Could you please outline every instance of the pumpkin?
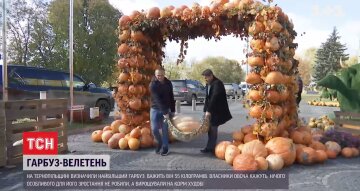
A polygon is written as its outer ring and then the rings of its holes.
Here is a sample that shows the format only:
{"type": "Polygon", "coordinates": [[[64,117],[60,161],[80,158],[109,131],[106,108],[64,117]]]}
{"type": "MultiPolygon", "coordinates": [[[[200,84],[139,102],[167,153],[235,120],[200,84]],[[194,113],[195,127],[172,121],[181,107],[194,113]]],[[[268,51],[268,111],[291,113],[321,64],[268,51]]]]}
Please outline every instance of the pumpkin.
{"type": "Polygon", "coordinates": [[[260,66],[260,67],[264,66],[264,58],[263,58],[259,56],[250,56],[248,59],[248,63],[251,67],[260,66]]]}
{"type": "Polygon", "coordinates": [[[277,154],[271,154],[266,157],[266,161],[268,162],[268,168],[271,170],[279,170],[283,168],[284,166],[284,161],[281,155],[277,154]]]}
{"type": "Polygon", "coordinates": [[[147,18],[154,19],[158,19],[160,16],[160,9],[157,7],[153,7],[149,9],[147,13],[147,18]]]}
{"type": "Polygon", "coordinates": [[[241,128],[241,132],[245,135],[246,134],[252,133],[253,131],[253,126],[251,125],[247,125],[241,128]]]}
{"type": "Polygon", "coordinates": [[[121,124],[118,128],[119,128],[119,132],[122,133],[127,134],[131,131],[131,127],[125,124],[121,124]]]}
{"type": "Polygon", "coordinates": [[[141,99],[137,98],[132,98],[129,103],[129,107],[134,110],[140,110],[141,108],[141,99]]]}
{"type": "Polygon", "coordinates": [[[103,132],[101,138],[102,136],[102,141],[107,144],[109,139],[111,138],[113,134],[111,130],[108,130],[103,132]]]}
{"type": "Polygon", "coordinates": [[[131,39],[136,42],[144,42],[146,39],[143,33],[141,32],[143,31],[131,31],[131,39]]]}
{"type": "Polygon", "coordinates": [[[322,143],[318,141],[312,141],[312,144],[311,142],[310,147],[316,150],[321,150],[326,151],[326,146],[322,143]]]}
{"type": "Polygon", "coordinates": [[[234,170],[253,171],[258,170],[258,165],[254,157],[255,156],[253,156],[249,154],[240,154],[236,156],[235,157],[233,161],[233,168],[234,170]]]}
{"type": "Polygon", "coordinates": [[[264,136],[266,139],[270,138],[274,136],[276,136],[277,132],[277,125],[273,122],[266,122],[268,123],[263,123],[260,128],[261,132],[260,130],[260,135],[264,136]]]}
{"type": "Polygon", "coordinates": [[[111,130],[111,127],[109,126],[105,126],[103,129],[103,131],[111,130]]]}
{"type": "Polygon", "coordinates": [[[268,38],[265,44],[265,48],[269,51],[273,51],[273,52],[278,50],[280,47],[278,38],[274,36],[275,37],[273,37],[269,39],[268,38]]]}
{"type": "Polygon", "coordinates": [[[138,128],[133,128],[135,129],[131,130],[130,135],[131,138],[136,138],[136,139],[140,138],[141,134],[141,132],[140,128],[136,127],[138,128]]]}
{"type": "Polygon", "coordinates": [[[153,139],[150,135],[146,134],[144,135],[142,135],[140,139],[140,147],[143,148],[147,148],[152,147],[153,143],[153,139]]]}
{"type": "Polygon", "coordinates": [[[170,8],[171,7],[164,7],[160,12],[160,18],[167,18],[172,16],[172,12],[170,8]]]}
{"type": "Polygon", "coordinates": [[[118,47],[118,53],[121,54],[125,54],[129,52],[130,48],[127,44],[123,43],[118,47]]]}
{"type": "Polygon", "coordinates": [[[238,141],[234,140],[232,141],[232,145],[238,146],[238,145],[242,144],[242,141],[238,141]]]}
{"type": "Polygon", "coordinates": [[[235,157],[239,154],[240,154],[240,150],[234,145],[228,145],[225,150],[225,159],[226,163],[229,163],[227,164],[233,165],[233,161],[235,157]]]}
{"type": "Polygon", "coordinates": [[[120,140],[120,139],[125,137],[125,134],[123,133],[117,133],[113,134],[114,135],[110,138],[114,138],[120,140]]]}
{"type": "Polygon", "coordinates": [[[302,132],[298,131],[292,131],[290,134],[290,138],[292,139],[295,144],[304,144],[304,134],[302,132]]]}
{"type": "Polygon", "coordinates": [[[316,160],[316,153],[314,149],[310,147],[305,147],[303,148],[297,153],[296,160],[298,163],[307,165],[310,164],[314,163],[316,160]]]}
{"type": "Polygon", "coordinates": [[[257,90],[250,90],[248,95],[251,100],[255,102],[260,101],[263,97],[261,92],[257,90]]]}
{"type": "Polygon", "coordinates": [[[334,151],[336,154],[337,156],[341,151],[341,147],[337,142],[331,141],[327,141],[325,144],[325,145],[327,149],[327,150],[334,151]]]}
{"type": "Polygon", "coordinates": [[[269,21],[271,22],[270,27],[272,32],[275,33],[279,33],[283,28],[281,24],[279,22],[275,21],[269,21]]]}
{"type": "Polygon", "coordinates": [[[238,148],[241,154],[243,148],[245,144],[242,143],[238,145],[238,148]]]}
{"type": "Polygon", "coordinates": [[[92,141],[97,142],[102,142],[102,135],[103,131],[101,130],[97,130],[93,132],[92,131],[91,137],[92,141]]]}
{"type": "Polygon", "coordinates": [[[265,147],[267,148],[269,154],[278,154],[283,158],[285,166],[289,166],[289,165],[293,164],[296,158],[296,151],[295,146],[292,140],[287,138],[280,137],[276,137],[271,139],[266,143],[265,147]]]}
{"type": "Polygon", "coordinates": [[[128,25],[131,21],[131,18],[129,16],[125,15],[123,15],[119,20],[119,25],[122,29],[123,28],[128,25]]]}
{"type": "Polygon", "coordinates": [[[327,157],[330,159],[335,159],[337,157],[338,153],[332,150],[326,150],[327,157]]]}
{"type": "Polygon", "coordinates": [[[130,137],[128,141],[128,143],[130,150],[138,150],[140,147],[140,143],[139,139],[134,138],[130,137]]]}
{"type": "Polygon", "coordinates": [[[118,129],[121,124],[122,124],[121,120],[116,120],[112,122],[110,126],[113,133],[117,133],[120,131],[118,129]]]}
{"type": "Polygon", "coordinates": [[[231,142],[227,141],[224,141],[220,142],[217,146],[216,144],[215,151],[215,156],[220,159],[224,160],[225,159],[225,155],[226,147],[229,145],[231,145],[231,142]]]}
{"type": "Polygon", "coordinates": [[[341,151],[341,155],[346,158],[350,158],[353,157],[353,150],[349,147],[344,147],[341,151]]]}
{"type": "Polygon", "coordinates": [[[253,50],[258,52],[262,52],[264,48],[265,44],[265,41],[261,39],[252,39],[250,42],[250,46],[252,49],[253,50]]]}
{"type": "Polygon", "coordinates": [[[246,134],[244,137],[244,143],[245,143],[249,142],[253,140],[257,140],[258,138],[256,137],[258,136],[252,133],[248,133],[250,134],[246,134]]]}
{"type": "Polygon", "coordinates": [[[119,36],[119,40],[122,42],[124,42],[128,40],[130,38],[131,34],[129,30],[123,30],[119,36]]]}
{"type": "Polygon", "coordinates": [[[304,144],[306,145],[310,145],[312,142],[312,137],[311,133],[310,133],[306,131],[304,133],[303,131],[304,137],[304,144]]]}
{"type": "Polygon", "coordinates": [[[325,150],[316,150],[315,157],[316,162],[321,163],[325,162],[328,158],[328,157],[325,150]]]}
{"type": "Polygon", "coordinates": [[[280,99],[280,95],[279,92],[278,92],[275,90],[268,90],[270,91],[266,91],[266,95],[265,98],[271,103],[278,103],[280,99]]]}
{"type": "Polygon", "coordinates": [[[263,112],[263,108],[259,105],[255,105],[251,107],[249,113],[250,116],[254,118],[258,118],[257,119],[261,118],[263,112]]]}
{"type": "Polygon", "coordinates": [[[146,135],[151,135],[151,131],[150,128],[144,127],[146,128],[141,128],[140,132],[141,130],[141,136],[146,135]]]}
{"type": "Polygon", "coordinates": [[[258,84],[263,82],[263,80],[259,74],[252,72],[251,72],[246,76],[246,80],[245,81],[249,84],[258,84]]]}
{"type": "Polygon", "coordinates": [[[138,19],[139,16],[140,18],[141,14],[139,11],[135,10],[134,11],[133,10],[129,16],[131,19],[132,20],[138,19]]]}
{"type": "Polygon", "coordinates": [[[236,141],[241,141],[239,142],[243,141],[244,135],[241,131],[242,130],[238,130],[232,133],[232,138],[236,141]]]}
{"type": "Polygon", "coordinates": [[[127,82],[129,80],[130,76],[130,74],[128,73],[122,72],[119,76],[118,78],[119,82],[127,82]]]}
{"type": "Polygon", "coordinates": [[[179,123],[178,123],[176,127],[182,132],[191,132],[195,130],[200,128],[201,125],[199,121],[195,120],[191,120],[193,121],[182,121],[179,123]]]}
{"type": "Polygon", "coordinates": [[[123,95],[127,94],[128,92],[129,86],[126,84],[119,84],[118,87],[118,92],[123,95]]]}
{"type": "Polygon", "coordinates": [[[256,22],[253,22],[250,26],[248,30],[249,32],[249,34],[255,35],[264,31],[265,29],[265,27],[263,23],[258,21],[254,21],[256,22]]]}
{"type": "Polygon", "coordinates": [[[356,148],[351,148],[353,152],[353,157],[358,157],[359,155],[359,150],[356,148]]]}
{"type": "Polygon", "coordinates": [[[121,138],[118,143],[120,149],[123,150],[128,149],[129,148],[128,143],[128,139],[126,138],[121,138]]]}
{"type": "Polygon", "coordinates": [[[107,142],[109,148],[114,149],[120,148],[119,147],[118,143],[119,139],[112,137],[108,140],[108,144],[107,142]]]}
{"type": "Polygon", "coordinates": [[[282,107],[281,107],[277,105],[271,105],[271,107],[265,109],[265,117],[268,119],[275,119],[279,118],[283,115],[283,111],[282,107]]]}
{"type": "Polygon", "coordinates": [[[266,77],[265,80],[266,83],[271,84],[279,84],[283,83],[283,74],[281,72],[275,71],[271,71],[273,72],[269,72],[266,77]]]}
{"type": "Polygon", "coordinates": [[[262,142],[258,140],[252,140],[252,141],[245,143],[242,149],[242,153],[245,154],[250,154],[254,156],[255,158],[258,157],[263,157],[265,158],[268,154],[267,150],[262,142]]]}
{"type": "Polygon", "coordinates": [[[256,157],[255,159],[257,163],[259,171],[260,170],[268,170],[268,165],[269,167],[268,161],[263,157],[256,157]]]}

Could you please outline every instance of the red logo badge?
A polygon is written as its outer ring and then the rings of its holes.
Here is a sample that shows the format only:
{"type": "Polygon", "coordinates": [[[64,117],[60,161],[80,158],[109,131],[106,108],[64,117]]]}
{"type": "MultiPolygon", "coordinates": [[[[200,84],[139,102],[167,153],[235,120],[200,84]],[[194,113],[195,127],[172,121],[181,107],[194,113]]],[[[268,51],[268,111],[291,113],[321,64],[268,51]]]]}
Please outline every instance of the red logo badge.
{"type": "Polygon", "coordinates": [[[23,155],[54,155],[58,154],[58,133],[56,132],[24,132],[23,135],[23,155]]]}

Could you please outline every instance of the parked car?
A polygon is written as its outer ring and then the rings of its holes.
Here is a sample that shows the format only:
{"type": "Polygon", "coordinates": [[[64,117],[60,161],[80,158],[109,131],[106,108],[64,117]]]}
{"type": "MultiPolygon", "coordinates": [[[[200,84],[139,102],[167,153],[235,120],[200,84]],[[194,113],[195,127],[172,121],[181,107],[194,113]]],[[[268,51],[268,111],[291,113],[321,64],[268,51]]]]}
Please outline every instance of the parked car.
{"type": "Polygon", "coordinates": [[[225,90],[226,92],[227,98],[234,97],[235,95],[235,90],[232,84],[230,83],[224,83],[225,90]]]}
{"type": "MultiPolygon", "coordinates": [[[[70,81],[69,73],[60,71],[49,70],[44,68],[28,67],[16,65],[8,65],[8,94],[9,100],[16,100],[39,99],[39,91],[47,91],[47,98],[70,98],[69,91],[70,81]]],[[[86,110],[85,113],[86,115],[90,107],[99,107],[99,112],[101,116],[107,118],[114,107],[114,100],[109,89],[98,87],[93,83],[87,84],[79,75],[74,75],[73,81],[74,93],[74,105],[84,105],[86,110]]],[[[0,89],[1,99],[3,95],[2,90],[2,76],[0,81],[0,89]]],[[[2,66],[0,68],[1,77],[2,75],[2,66]]]]}
{"type": "Polygon", "coordinates": [[[205,87],[199,81],[186,79],[187,80],[171,80],[173,87],[174,96],[175,100],[185,101],[189,104],[191,104],[193,99],[197,101],[199,101],[204,102],[206,94],[205,89],[205,87]]]}
{"type": "Polygon", "coordinates": [[[242,96],[246,96],[244,95],[248,92],[249,86],[249,85],[245,83],[242,83],[238,86],[240,87],[242,96]]]}

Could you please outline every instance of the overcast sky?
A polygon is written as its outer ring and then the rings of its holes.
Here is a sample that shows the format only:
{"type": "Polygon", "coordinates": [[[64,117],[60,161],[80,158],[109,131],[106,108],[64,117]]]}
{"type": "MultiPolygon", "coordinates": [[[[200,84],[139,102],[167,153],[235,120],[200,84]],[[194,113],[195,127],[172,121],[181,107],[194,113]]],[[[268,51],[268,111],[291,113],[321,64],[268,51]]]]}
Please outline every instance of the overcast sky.
{"type": "MultiPolygon", "coordinates": [[[[359,9],[360,5],[360,0],[274,0],[273,5],[278,4],[283,10],[293,21],[298,35],[295,41],[299,44],[297,51],[298,54],[311,47],[319,48],[323,41],[324,43],[336,25],[341,37],[341,42],[346,44],[348,49],[347,53],[351,55],[357,55],[359,51],[360,35],[360,13],[359,9]],[[299,35],[305,31],[305,35],[301,36],[299,35]]],[[[241,40],[230,36],[226,36],[219,42],[210,41],[200,38],[190,41],[188,51],[187,60],[196,59],[198,60],[208,56],[223,56],[232,59],[240,60],[243,59],[242,53],[245,45],[241,40]]],[[[173,5],[177,7],[181,5],[186,5],[191,6],[195,1],[202,5],[209,5],[211,0],[200,0],[196,1],[192,0],[109,0],[112,5],[122,11],[123,13],[128,14],[135,10],[147,9],[156,5],[161,8],[169,5],[173,5]]],[[[175,43],[168,43],[166,50],[167,55],[171,57],[176,57],[179,52],[179,45],[175,43]]]]}

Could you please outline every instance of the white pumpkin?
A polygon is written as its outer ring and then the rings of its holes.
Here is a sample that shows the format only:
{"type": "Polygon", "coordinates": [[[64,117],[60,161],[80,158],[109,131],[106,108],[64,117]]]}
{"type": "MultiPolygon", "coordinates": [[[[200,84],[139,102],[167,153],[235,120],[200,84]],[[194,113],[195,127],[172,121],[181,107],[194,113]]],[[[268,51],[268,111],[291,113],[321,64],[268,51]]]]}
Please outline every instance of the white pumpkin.
{"type": "Polygon", "coordinates": [[[282,169],[284,165],[284,161],[280,155],[276,154],[271,154],[267,156],[266,159],[268,163],[268,168],[271,170],[278,170],[282,169]]]}
{"type": "Polygon", "coordinates": [[[233,161],[235,157],[239,154],[240,154],[240,151],[237,146],[233,145],[229,145],[226,147],[225,154],[225,159],[226,163],[231,164],[229,165],[233,165],[233,161]]]}

